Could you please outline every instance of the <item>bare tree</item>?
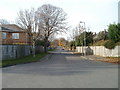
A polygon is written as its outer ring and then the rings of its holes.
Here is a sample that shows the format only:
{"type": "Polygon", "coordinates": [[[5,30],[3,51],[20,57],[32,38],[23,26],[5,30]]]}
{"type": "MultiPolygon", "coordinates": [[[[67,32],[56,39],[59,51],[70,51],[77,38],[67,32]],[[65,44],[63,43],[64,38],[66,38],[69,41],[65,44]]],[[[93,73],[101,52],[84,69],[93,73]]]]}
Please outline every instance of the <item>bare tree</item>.
{"type": "Polygon", "coordinates": [[[46,5],[42,5],[42,6],[38,8],[37,12],[39,16],[39,22],[40,28],[42,32],[41,32],[44,38],[45,43],[44,48],[46,53],[47,51],[47,46],[48,40],[51,34],[52,35],[54,33],[59,32],[63,32],[67,29],[65,19],[66,21],[66,16],[67,14],[61,9],[63,8],[56,7],[49,4],[44,4],[46,5]]]}
{"type": "Polygon", "coordinates": [[[30,9],[22,10],[20,10],[18,14],[18,16],[17,23],[27,32],[29,39],[30,44],[32,44],[32,51],[34,58],[35,56],[35,43],[37,39],[38,39],[40,35],[40,31],[38,23],[38,17],[35,10],[34,9],[33,7],[32,9],[28,10],[30,9]]]}
{"type": "Polygon", "coordinates": [[[9,22],[5,19],[0,19],[0,24],[9,24],[9,22]]]}

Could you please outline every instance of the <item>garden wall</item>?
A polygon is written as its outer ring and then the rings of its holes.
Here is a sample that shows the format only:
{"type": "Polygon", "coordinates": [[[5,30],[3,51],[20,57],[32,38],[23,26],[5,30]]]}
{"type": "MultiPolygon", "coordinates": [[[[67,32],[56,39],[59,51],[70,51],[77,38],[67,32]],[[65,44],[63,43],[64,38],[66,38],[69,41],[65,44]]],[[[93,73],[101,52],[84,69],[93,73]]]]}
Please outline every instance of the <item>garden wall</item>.
{"type": "Polygon", "coordinates": [[[97,55],[105,57],[120,57],[120,46],[117,46],[113,49],[108,49],[103,46],[91,46],[89,47],[76,47],[76,52],[84,53],[89,54],[97,55]]]}

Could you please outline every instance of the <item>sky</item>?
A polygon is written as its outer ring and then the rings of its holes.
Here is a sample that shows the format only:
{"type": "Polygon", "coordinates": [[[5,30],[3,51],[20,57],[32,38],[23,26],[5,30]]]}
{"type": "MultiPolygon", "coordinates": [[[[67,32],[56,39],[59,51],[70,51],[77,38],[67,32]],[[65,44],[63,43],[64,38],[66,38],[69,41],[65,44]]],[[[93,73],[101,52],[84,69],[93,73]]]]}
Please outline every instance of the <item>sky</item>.
{"type": "MultiPolygon", "coordinates": [[[[67,14],[67,19],[68,25],[72,28],[76,27],[79,23],[81,21],[85,22],[86,26],[86,28],[90,27],[90,31],[95,32],[103,31],[103,30],[108,28],[107,26],[111,23],[117,23],[118,21],[118,4],[119,0],[0,0],[0,19],[5,19],[11,22],[11,23],[15,23],[15,19],[17,18],[17,13],[18,13],[20,9],[29,9],[33,7],[36,8],[36,9],[44,4],[49,4],[62,8],[67,14]]],[[[68,38],[68,35],[62,34],[63,35],[58,35],[58,37],[63,37],[68,38]]]]}

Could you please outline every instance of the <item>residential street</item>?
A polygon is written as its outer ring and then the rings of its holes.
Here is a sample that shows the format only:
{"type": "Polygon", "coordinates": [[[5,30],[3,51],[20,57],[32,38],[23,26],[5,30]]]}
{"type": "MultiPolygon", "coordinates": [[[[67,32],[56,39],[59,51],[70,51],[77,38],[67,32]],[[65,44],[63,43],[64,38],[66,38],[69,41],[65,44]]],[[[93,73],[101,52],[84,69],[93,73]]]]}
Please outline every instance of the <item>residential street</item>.
{"type": "Polygon", "coordinates": [[[3,88],[118,88],[118,65],[116,64],[109,63],[97,61],[86,60],[79,55],[71,54],[73,53],[60,49],[62,48],[57,48],[59,49],[50,54],[49,55],[38,62],[31,63],[18,65],[7,67],[2,69],[2,84],[3,88]]]}

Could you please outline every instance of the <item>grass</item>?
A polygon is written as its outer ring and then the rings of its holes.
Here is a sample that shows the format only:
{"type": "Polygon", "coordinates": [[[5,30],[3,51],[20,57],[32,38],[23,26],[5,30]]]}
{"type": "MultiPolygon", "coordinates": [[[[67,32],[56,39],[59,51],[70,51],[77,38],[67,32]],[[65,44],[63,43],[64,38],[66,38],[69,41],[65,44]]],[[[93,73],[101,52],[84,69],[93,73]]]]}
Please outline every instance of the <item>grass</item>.
{"type": "Polygon", "coordinates": [[[35,62],[39,60],[48,54],[46,53],[39,53],[41,54],[36,54],[36,57],[31,56],[33,55],[22,57],[23,58],[12,59],[8,60],[4,60],[1,62],[0,63],[0,67],[4,67],[13,65],[22,64],[26,63],[35,62]]]}
{"type": "Polygon", "coordinates": [[[47,51],[55,51],[57,49],[50,49],[47,51]]]}

